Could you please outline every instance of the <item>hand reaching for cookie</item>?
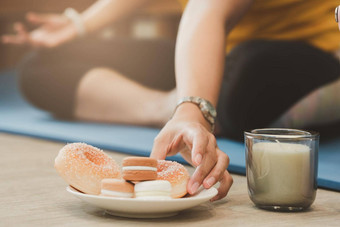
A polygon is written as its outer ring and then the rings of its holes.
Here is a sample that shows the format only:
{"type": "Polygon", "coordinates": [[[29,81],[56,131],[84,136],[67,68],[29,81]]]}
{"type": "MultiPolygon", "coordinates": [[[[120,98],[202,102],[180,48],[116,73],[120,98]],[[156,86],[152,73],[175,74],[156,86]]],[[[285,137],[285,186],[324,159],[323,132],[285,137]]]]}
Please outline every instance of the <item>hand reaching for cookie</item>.
{"type": "Polygon", "coordinates": [[[7,35],[2,35],[2,42],[6,44],[22,45],[26,45],[34,47],[45,47],[50,48],[55,47],[72,39],[78,35],[73,23],[63,14],[46,14],[28,13],[26,16],[27,21],[31,23],[37,25],[41,26],[32,31],[28,31],[24,24],[20,22],[14,24],[15,34],[7,35]]]}
{"type": "MultiPolygon", "coordinates": [[[[191,120],[186,119],[175,115],[166,125],[155,139],[151,157],[158,159],[165,159],[166,156],[172,156],[179,152],[180,152],[184,159],[197,168],[188,183],[187,189],[190,194],[194,194],[201,185],[208,189],[218,182],[220,182],[218,193],[211,201],[220,199],[226,196],[232,184],[233,180],[232,178],[226,169],[229,164],[229,157],[218,148],[215,137],[207,128],[208,126],[201,124],[199,120],[195,121],[190,116],[191,120]]],[[[205,122],[204,118],[201,122],[205,122]]]]}

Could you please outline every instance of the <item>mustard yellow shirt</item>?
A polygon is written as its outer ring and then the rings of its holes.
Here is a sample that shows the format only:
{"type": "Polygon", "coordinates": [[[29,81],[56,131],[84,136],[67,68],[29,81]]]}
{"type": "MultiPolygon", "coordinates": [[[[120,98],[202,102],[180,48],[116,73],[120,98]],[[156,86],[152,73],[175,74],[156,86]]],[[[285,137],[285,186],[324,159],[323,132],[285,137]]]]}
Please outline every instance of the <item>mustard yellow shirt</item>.
{"type": "MultiPolygon", "coordinates": [[[[340,33],[334,18],[334,13],[335,7],[339,5],[340,0],[255,0],[250,9],[234,28],[227,38],[227,51],[236,45],[242,42],[253,39],[284,40],[296,40],[303,41],[327,51],[334,51],[340,49],[340,33]]],[[[188,0],[179,0],[184,8],[188,0]]]]}

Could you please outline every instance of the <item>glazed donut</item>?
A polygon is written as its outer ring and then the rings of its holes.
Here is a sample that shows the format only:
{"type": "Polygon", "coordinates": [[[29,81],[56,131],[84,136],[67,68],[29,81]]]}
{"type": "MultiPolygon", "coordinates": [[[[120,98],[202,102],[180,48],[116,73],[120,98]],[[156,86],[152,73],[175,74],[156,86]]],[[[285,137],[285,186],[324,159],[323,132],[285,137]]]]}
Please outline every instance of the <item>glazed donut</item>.
{"type": "Polygon", "coordinates": [[[187,169],[182,165],[176,162],[163,160],[158,160],[157,173],[157,180],[165,180],[170,182],[172,187],[171,196],[173,198],[180,198],[187,194],[187,184],[189,179],[189,175],[187,169]]]}
{"type": "Polygon", "coordinates": [[[60,150],[58,155],[55,160],[55,167],[57,171],[64,180],[70,185],[80,191],[88,194],[92,194],[96,195],[100,194],[101,188],[101,180],[105,178],[120,178],[121,174],[118,164],[110,157],[101,150],[95,147],[88,145],[84,143],[72,143],[65,146],[60,150]]]}

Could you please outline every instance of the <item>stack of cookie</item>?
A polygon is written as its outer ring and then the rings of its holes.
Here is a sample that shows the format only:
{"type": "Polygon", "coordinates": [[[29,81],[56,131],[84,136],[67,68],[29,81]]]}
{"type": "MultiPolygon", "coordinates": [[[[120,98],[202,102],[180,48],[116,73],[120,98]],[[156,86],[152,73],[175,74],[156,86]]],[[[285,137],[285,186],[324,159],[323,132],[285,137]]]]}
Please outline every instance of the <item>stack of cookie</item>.
{"type": "Polygon", "coordinates": [[[156,159],[145,157],[128,157],[123,160],[122,167],[122,180],[114,179],[103,179],[101,185],[101,195],[106,196],[110,196],[126,198],[155,199],[164,199],[179,198],[183,196],[187,193],[186,186],[189,176],[187,171],[183,166],[178,163],[169,161],[157,161],[156,159]]]}

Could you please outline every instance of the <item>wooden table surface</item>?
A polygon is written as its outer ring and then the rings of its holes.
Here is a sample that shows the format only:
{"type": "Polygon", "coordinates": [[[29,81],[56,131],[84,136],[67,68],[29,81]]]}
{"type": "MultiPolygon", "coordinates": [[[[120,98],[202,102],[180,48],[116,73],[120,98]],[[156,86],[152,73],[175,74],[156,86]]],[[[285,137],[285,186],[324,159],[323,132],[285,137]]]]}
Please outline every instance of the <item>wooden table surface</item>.
{"type": "MultiPolygon", "coordinates": [[[[65,144],[56,142],[0,133],[0,226],[116,226],[126,225],[131,226],[139,225],[144,226],[154,225],[179,226],[237,226],[340,226],[340,193],[319,189],[314,203],[309,211],[293,213],[284,213],[262,210],[254,207],[247,194],[246,178],[243,176],[233,175],[234,183],[228,195],[225,199],[212,203],[208,202],[194,208],[182,212],[176,216],[160,219],[136,219],[117,217],[105,214],[103,210],[84,203],[77,198],[66,192],[66,184],[57,174],[53,166],[55,158],[59,150],[65,144]]],[[[106,152],[119,162],[127,155],[114,152],[106,152]]],[[[193,171],[192,167],[188,167],[189,171],[193,171]]]]}

